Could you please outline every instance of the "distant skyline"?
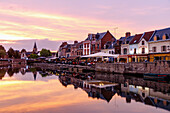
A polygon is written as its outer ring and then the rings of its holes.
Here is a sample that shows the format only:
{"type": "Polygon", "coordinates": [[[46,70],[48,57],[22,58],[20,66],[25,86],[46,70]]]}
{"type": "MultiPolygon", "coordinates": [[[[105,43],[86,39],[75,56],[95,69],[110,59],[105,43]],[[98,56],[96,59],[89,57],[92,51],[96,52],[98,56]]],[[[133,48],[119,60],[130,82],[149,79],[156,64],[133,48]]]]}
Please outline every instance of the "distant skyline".
{"type": "Polygon", "coordinates": [[[84,1],[78,0],[30,0],[0,0],[0,44],[4,46],[8,50],[10,46],[15,49],[20,50],[24,48],[29,51],[32,50],[34,42],[37,42],[38,49],[46,48],[55,51],[57,50],[59,45],[64,41],[72,42],[75,40],[81,41],[85,39],[89,33],[105,32],[108,30],[118,39],[122,36],[124,36],[125,32],[131,32],[133,35],[147,31],[151,31],[157,29],[161,29],[169,27],[170,9],[170,0],[145,0],[141,1],[137,0],[125,0],[121,1],[113,0],[88,0],[84,1]],[[114,28],[118,27],[115,35],[114,28]]]}

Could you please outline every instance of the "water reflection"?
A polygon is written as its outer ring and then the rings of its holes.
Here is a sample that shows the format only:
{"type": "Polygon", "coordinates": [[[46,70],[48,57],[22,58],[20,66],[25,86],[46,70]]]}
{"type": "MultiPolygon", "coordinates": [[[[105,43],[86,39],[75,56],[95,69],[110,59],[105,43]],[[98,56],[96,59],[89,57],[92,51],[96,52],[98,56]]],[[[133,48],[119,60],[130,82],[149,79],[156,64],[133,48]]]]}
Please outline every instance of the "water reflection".
{"type": "Polygon", "coordinates": [[[79,113],[79,112],[84,113],[91,112],[108,113],[117,112],[121,113],[152,112],[157,113],[162,112],[162,113],[170,111],[170,83],[161,83],[154,81],[147,81],[140,77],[136,77],[120,75],[115,75],[100,73],[93,74],[91,73],[78,73],[80,74],[65,72],[61,72],[31,68],[13,68],[9,67],[7,68],[0,68],[0,78],[1,76],[0,87],[1,92],[0,95],[0,112],[35,112],[48,113],[59,112],[64,113],[68,112],[79,113]]]}
{"type": "Polygon", "coordinates": [[[87,81],[75,78],[76,77],[66,76],[60,76],[59,79],[62,84],[66,87],[67,85],[71,84],[84,90],[88,95],[90,97],[99,99],[99,98],[108,102],[110,102],[110,101],[115,94],[117,93],[117,95],[123,97],[121,98],[126,98],[126,103],[131,103],[131,100],[135,100],[137,102],[143,103],[143,104],[152,106],[170,111],[170,84],[164,83],[155,82],[151,81],[146,81],[142,78],[130,77],[126,77],[122,75],[112,75],[101,73],[96,73],[95,79],[98,79],[95,81],[93,80],[87,81]],[[149,87],[144,87],[147,86],[149,87]],[[163,92],[158,92],[161,91],[163,92]],[[107,83],[106,81],[107,79],[107,83]]]}

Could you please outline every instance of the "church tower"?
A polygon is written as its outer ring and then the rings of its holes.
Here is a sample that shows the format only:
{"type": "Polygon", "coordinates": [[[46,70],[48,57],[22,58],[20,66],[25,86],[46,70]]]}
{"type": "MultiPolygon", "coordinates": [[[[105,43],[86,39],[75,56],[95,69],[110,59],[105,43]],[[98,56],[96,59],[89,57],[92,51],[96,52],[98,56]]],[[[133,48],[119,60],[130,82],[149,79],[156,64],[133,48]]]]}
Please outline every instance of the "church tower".
{"type": "Polygon", "coordinates": [[[34,54],[37,54],[38,50],[37,49],[36,41],[34,44],[33,51],[34,54]]]}

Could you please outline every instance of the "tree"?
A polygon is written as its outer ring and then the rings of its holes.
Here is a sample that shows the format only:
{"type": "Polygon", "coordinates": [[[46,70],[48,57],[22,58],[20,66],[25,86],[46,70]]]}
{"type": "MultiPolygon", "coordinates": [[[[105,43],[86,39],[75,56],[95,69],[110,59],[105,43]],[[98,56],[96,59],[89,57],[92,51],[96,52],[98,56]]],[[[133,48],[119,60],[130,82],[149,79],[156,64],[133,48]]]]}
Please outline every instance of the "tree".
{"type": "Polygon", "coordinates": [[[0,58],[4,58],[4,57],[6,54],[7,53],[3,50],[0,50],[0,58]]]}
{"type": "Polygon", "coordinates": [[[6,51],[4,47],[1,45],[0,46],[0,58],[2,58],[6,55],[6,51]]]}
{"type": "Polygon", "coordinates": [[[12,58],[14,56],[14,52],[13,48],[10,47],[7,53],[8,53],[9,58],[12,58]]]}
{"type": "Polygon", "coordinates": [[[51,54],[50,50],[44,49],[43,48],[40,52],[40,54],[42,57],[46,57],[51,56],[51,54]]]}
{"type": "Polygon", "coordinates": [[[20,58],[20,54],[19,51],[15,50],[17,51],[14,51],[14,58],[17,58],[15,59],[20,58]]]}
{"type": "Polygon", "coordinates": [[[31,54],[30,57],[31,58],[35,59],[39,57],[38,56],[37,54],[31,54]]]}

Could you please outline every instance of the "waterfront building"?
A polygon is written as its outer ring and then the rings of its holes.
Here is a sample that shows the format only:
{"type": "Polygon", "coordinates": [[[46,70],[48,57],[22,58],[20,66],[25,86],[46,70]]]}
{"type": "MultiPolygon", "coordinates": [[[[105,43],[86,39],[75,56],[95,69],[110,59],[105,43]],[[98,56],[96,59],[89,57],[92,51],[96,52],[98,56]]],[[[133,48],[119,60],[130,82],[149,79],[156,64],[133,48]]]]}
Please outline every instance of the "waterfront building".
{"type": "Polygon", "coordinates": [[[22,49],[21,52],[21,59],[27,59],[28,58],[26,54],[26,50],[24,49],[22,49]]]}
{"type": "Polygon", "coordinates": [[[104,45],[108,42],[112,42],[116,41],[116,38],[108,31],[106,32],[94,34],[89,34],[85,41],[84,40],[83,47],[83,55],[94,54],[94,53],[101,52],[102,49],[104,49],[104,45]]]}
{"type": "Polygon", "coordinates": [[[91,48],[92,44],[94,47],[95,43],[95,34],[88,34],[88,36],[83,43],[83,55],[87,55],[91,54],[91,52],[94,48],[95,47],[91,48]]]}
{"type": "Polygon", "coordinates": [[[150,37],[149,44],[149,61],[152,62],[156,60],[170,60],[170,28],[166,28],[164,29],[156,30],[151,38],[150,37]]]}
{"type": "Polygon", "coordinates": [[[138,34],[134,36],[134,37],[129,44],[129,51],[130,55],[128,57],[128,61],[131,62],[141,62],[148,61],[148,57],[149,49],[148,42],[152,35],[153,35],[154,31],[148,31],[150,32],[145,32],[142,34],[138,34]]]}
{"type": "Polygon", "coordinates": [[[128,56],[130,52],[129,51],[129,44],[134,37],[133,35],[132,37],[130,32],[126,32],[125,37],[121,37],[119,42],[121,47],[121,52],[119,53],[121,53],[119,57],[119,61],[122,62],[128,62],[128,56]]]}
{"type": "Polygon", "coordinates": [[[82,41],[78,43],[77,46],[77,55],[78,57],[83,55],[83,42],[85,41],[82,41]]]}
{"type": "Polygon", "coordinates": [[[59,58],[64,57],[66,56],[66,47],[65,46],[69,43],[65,42],[62,42],[62,43],[59,48],[58,53],[58,57],[61,57],[59,58]]]}

